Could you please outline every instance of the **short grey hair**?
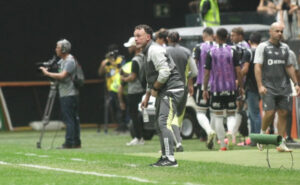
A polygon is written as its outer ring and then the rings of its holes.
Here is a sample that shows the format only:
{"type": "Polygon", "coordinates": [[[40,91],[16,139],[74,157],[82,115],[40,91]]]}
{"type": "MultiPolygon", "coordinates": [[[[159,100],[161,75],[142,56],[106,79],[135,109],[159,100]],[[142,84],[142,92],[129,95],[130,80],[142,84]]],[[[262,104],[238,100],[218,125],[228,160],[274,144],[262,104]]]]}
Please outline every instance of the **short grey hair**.
{"type": "Polygon", "coordinates": [[[61,46],[61,49],[62,53],[69,53],[71,50],[71,44],[68,40],[64,39],[60,40],[56,43],[61,46]]]}

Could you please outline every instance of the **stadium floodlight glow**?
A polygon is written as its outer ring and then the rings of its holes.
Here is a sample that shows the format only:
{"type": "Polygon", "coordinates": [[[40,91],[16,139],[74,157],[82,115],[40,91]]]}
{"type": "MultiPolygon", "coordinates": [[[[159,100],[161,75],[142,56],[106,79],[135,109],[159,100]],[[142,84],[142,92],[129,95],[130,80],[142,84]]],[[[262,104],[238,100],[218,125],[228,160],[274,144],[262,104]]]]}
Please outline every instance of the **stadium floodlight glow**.
{"type": "Polygon", "coordinates": [[[251,143],[252,142],[262,144],[263,144],[270,145],[268,144],[279,145],[281,143],[282,139],[283,138],[279,135],[269,134],[250,134],[251,143]]]}

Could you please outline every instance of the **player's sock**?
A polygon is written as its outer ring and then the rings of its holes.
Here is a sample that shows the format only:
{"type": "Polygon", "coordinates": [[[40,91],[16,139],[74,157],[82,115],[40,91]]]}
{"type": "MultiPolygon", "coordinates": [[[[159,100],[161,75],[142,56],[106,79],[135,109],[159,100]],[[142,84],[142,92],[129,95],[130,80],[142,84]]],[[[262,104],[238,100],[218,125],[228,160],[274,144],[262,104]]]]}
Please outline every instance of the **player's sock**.
{"type": "Polygon", "coordinates": [[[210,124],[212,129],[215,130],[216,130],[215,127],[215,121],[214,117],[212,113],[210,113],[210,124]]]}
{"type": "Polygon", "coordinates": [[[227,119],[227,125],[228,133],[233,134],[234,128],[236,124],[236,120],[234,116],[228,116],[227,119]]]}
{"type": "Polygon", "coordinates": [[[235,119],[236,121],[235,125],[233,129],[233,135],[237,135],[239,127],[240,127],[242,120],[242,115],[241,114],[237,112],[235,115],[235,119]]]}
{"type": "Polygon", "coordinates": [[[226,147],[226,145],[224,141],[225,135],[225,131],[223,123],[223,117],[216,117],[214,118],[215,122],[215,125],[217,136],[220,141],[221,148],[224,147],[226,147]]]}
{"type": "Polygon", "coordinates": [[[205,114],[201,112],[197,112],[197,119],[201,127],[205,130],[207,135],[211,133],[213,131],[210,124],[209,125],[209,121],[205,114]]]}

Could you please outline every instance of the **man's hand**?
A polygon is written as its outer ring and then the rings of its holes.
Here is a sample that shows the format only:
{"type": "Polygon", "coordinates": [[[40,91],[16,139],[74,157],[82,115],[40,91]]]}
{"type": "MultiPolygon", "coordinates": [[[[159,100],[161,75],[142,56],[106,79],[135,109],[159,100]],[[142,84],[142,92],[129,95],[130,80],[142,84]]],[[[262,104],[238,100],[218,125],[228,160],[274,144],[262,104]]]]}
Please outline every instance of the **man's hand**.
{"type": "Polygon", "coordinates": [[[42,71],[45,76],[47,76],[48,72],[48,69],[44,67],[43,67],[38,68],[42,71]]]}
{"type": "Polygon", "coordinates": [[[204,100],[206,100],[206,102],[209,98],[209,94],[207,90],[204,90],[202,95],[204,100]]]}
{"type": "Polygon", "coordinates": [[[141,109],[147,108],[148,104],[151,94],[151,92],[149,91],[147,91],[145,97],[142,102],[141,105],[141,109]]]}
{"type": "Polygon", "coordinates": [[[300,96],[300,89],[299,85],[296,85],[295,88],[297,95],[298,96],[300,96]]]}
{"type": "Polygon", "coordinates": [[[267,93],[267,89],[262,85],[263,86],[260,86],[258,90],[260,91],[258,92],[262,95],[265,95],[267,93]]]}
{"type": "Polygon", "coordinates": [[[190,96],[193,96],[194,92],[194,87],[193,86],[189,86],[188,89],[190,96]]]}
{"type": "Polygon", "coordinates": [[[104,66],[110,61],[108,59],[104,59],[101,64],[103,66],[104,66]]]}
{"type": "Polygon", "coordinates": [[[126,82],[126,76],[125,78],[122,74],[121,76],[121,80],[122,82],[126,82]]]}
{"type": "Polygon", "coordinates": [[[239,94],[242,98],[244,96],[245,92],[246,91],[242,88],[239,88],[239,94]]]}
{"type": "Polygon", "coordinates": [[[157,97],[158,93],[156,90],[152,89],[151,90],[151,94],[153,97],[157,97]]]}
{"type": "Polygon", "coordinates": [[[141,105],[142,110],[143,108],[147,108],[149,99],[145,98],[142,102],[141,105]]]}

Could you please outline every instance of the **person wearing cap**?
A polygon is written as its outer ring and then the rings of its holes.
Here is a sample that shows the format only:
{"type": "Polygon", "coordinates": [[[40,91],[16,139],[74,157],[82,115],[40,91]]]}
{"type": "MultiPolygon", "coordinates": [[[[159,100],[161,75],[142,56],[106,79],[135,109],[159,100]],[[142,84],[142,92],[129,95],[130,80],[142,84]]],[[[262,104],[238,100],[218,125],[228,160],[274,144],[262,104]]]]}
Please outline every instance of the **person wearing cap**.
{"type": "Polygon", "coordinates": [[[141,52],[141,48],[136,48],[136,45],[134,37],[131,37],[128,42],[124,43],[124,47],[128,48],[129,54],[135,54],[131,61],[127,62],[121,69],[121,84],[119,90],[119,96],[120,106],[122,110],[126,109],[126,105],[122,95],[124,94],[125,88],[127,84],[127,95],[129,114],[133,123],[134,135],[135,136],[132,141],[126,143],[127,146],[138,145],[143,145],[144,143],[143,135],[142,131],[144,126],[139,122],[138,117],[138,105],[141,101],[142,97],[145,93],[145,86],[146,82],[144,70],[144,56],[141,52]]]}

